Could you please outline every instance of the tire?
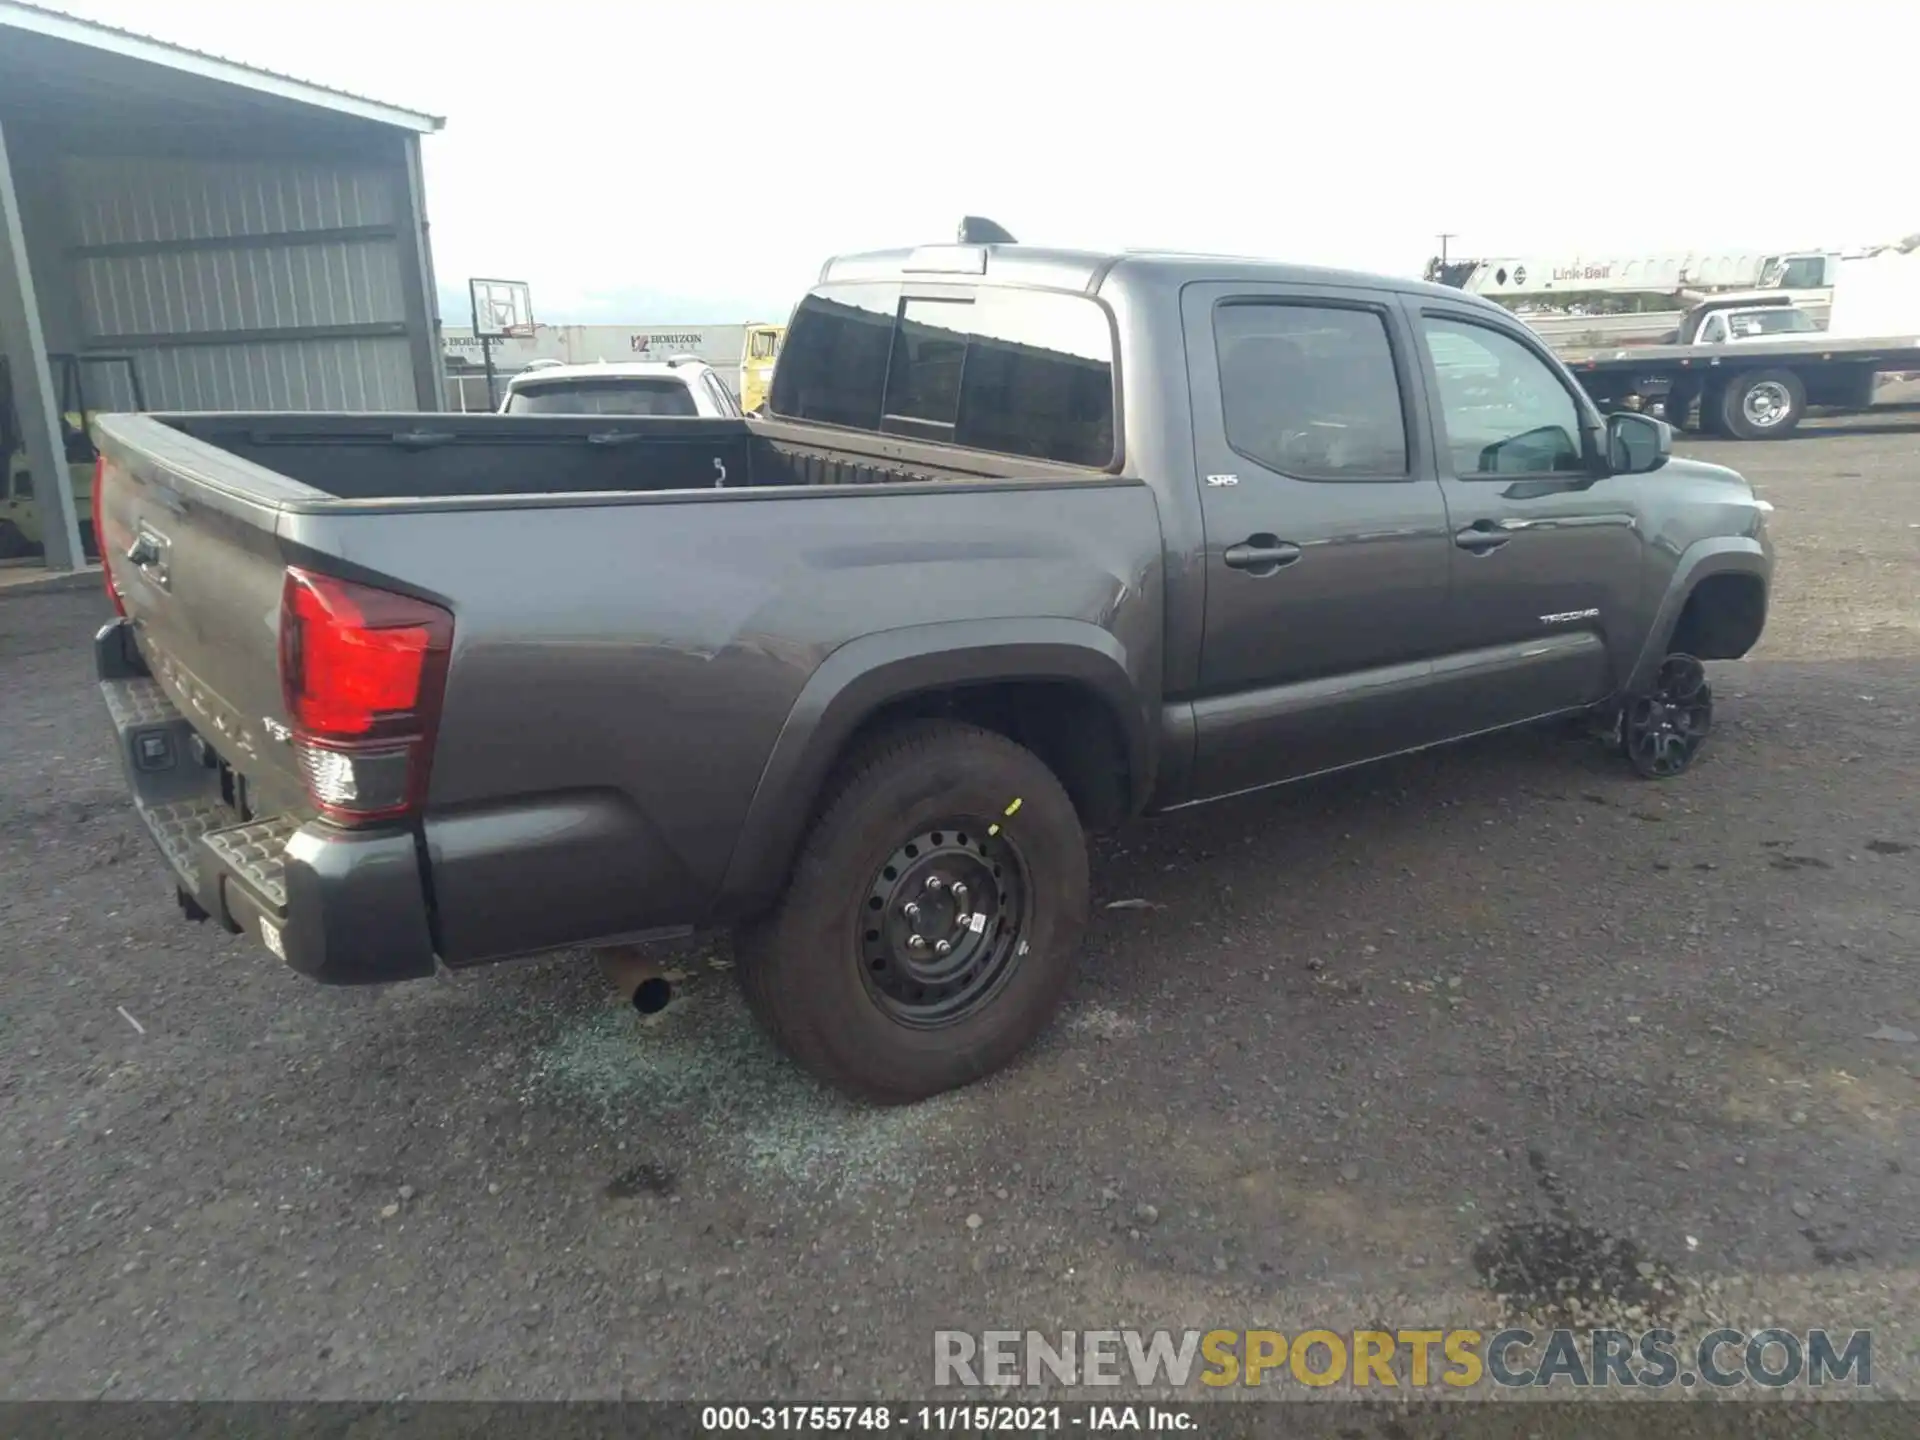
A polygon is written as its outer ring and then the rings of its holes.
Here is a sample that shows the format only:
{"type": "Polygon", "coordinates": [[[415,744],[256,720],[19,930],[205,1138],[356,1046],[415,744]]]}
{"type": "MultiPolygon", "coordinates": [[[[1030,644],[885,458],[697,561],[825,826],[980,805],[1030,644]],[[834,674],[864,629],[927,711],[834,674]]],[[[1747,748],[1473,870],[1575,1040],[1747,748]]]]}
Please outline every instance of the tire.
{"type": "Polygon", "coordinates": [[[1712,689],[1701,661],[1689,655],[1675,651],[1664,658],[1646,692],[1627,697],[1618,722],[1618,748],[1642,779],[1661,780],[1675,778],[1691,767],[1712,731],[1714,707],[1712,689]]]}
{"type": "Polygon", "coordinates": [[[1664,418],[1677,434],[1686,432],[1688,418],[1693,402],[1691,393],[1679,396],[1671,395],[1664,404],[1664,418]]]}
{"type": "Polygon", "coordinates": [[[1727,381],[1719,397],[1719,418],[1726,435],[1743,440],[1777,439],[1793,432],[1805,414],[1807,406],[1804,386],[1797,375],[1785,370],[1763,370],[1734,376],[1727,381]]]}
{"type": "Polygon", "coordinates": [[[885,1104],[909,1103],[969,1084],[1005,1067],[1042,1032],[1062,1003],[1088,919],[1089,879],[1086,843],[1075,807],[1055,776],[1034,754],[995,732],[948,721],[918,721],[884,733],[856,753],[837,773],[778,904],[735,935],[736,967],[749,1008],[784,1051],[806,1071],[849,1096],[885,1104]],[[952,1000],[917,1000],[915,987],[929,964],[979,965],[952,1000]],[[952,961],[914,960],[904,928],[950,937],[952,961]],[[926,899],[925,921],[905,921],[906,905],[926,899]],[[927,899],[924,883],[945,876],[947,884],[927,899]],[[956,1007],[944,1020],[930,1014],[939,1003],[956,1007]],[[962,904],[956,877],[973,877],[962,904]]]}
{"type": "Polygon", "coordinates": [[[1711,387],[1702,394],[1699,401],[1697,420],[1698,431],[1703,435],[1718,438],[1725,438],[1726,433],[1722,417],[1725,395],[1724,387],[1711,387]]]}

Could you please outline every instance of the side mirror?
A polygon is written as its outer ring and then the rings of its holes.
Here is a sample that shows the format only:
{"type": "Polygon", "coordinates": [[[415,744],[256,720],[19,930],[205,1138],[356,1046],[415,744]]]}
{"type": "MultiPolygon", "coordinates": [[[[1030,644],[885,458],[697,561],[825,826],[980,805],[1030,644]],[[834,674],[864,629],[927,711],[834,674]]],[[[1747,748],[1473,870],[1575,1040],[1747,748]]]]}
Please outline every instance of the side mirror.
{"type": "Polygon", "coordinates": [[[1643,414],[1622,411],[1606,418],[1606,439],[1609,470],[1615,474],[1643,474],[1658,470],[1671,456],[1673,428],[1665,422],[1643,414]]]}

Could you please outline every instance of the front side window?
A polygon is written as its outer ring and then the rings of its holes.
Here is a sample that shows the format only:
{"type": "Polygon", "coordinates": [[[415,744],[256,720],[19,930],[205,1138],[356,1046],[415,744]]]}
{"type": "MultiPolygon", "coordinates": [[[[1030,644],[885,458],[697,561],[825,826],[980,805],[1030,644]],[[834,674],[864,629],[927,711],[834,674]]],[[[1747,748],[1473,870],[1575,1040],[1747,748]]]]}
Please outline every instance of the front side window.
{"type": "Polygon", "coordinates": [[[749,347],[749,358],[756,360],[770,360],[776,357],[778,334],[773,331],[756,331],[750,336],[749,347]]]}
{"type": "Polygon", "coordinates": [[[1456,477],[1579,472],[1586,468],[1580,411],[1570,392],[1546,362],[1520,341],[1483,325],[1431,315],[1421,318],[1422,331],[1439,385],[1439,411],[1456,477]]]}
{"type": "Polygon", "coordinates": [[[562,381],[516,387],[509,394],[506,411],[512,414],[692,417],[699,411],[687,384],[677,379],[629,378],[621,379],[562,381]]]}
{"type": "Polygon", "coordinates": [[[1725,319],[1720,315],[1714,315],[1709,318],[1700,333],[1700,344],[1715,344],[1722,343],[1727,339],[1725,319]]]}
{"type": "MultiPolygon", "coordinates": [[[[1822,287],[1826,281],[1826,261],[1824,256],[1799,256],[1784,260],[1777,278],[1772,282],[1782,289],[1809,289],[1822,287]]],[[[1770,282],[1763,278],[1763,286],[1770,282]]]]}
{"type": "Polygon", "coordinates": [[[1409,473],[1406,417],[1384,317],[1369,309],[1288,303],[1234,302],[1217,308],[1214,323],[1226,437],[1232,449],[1270,470],[1294,478],[1329,481],[1403,478],[1409,473]]]}

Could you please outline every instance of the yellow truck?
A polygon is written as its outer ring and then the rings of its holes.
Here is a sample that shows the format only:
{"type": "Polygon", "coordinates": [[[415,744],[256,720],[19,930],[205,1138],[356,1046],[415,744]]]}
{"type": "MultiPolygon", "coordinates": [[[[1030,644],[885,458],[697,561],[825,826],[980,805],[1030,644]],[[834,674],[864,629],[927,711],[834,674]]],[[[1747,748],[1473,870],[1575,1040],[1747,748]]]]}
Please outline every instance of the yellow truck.
{"type": "Polygon", "coordinates": [[[742,349],[740,398],[742,410],[748,414],[757,413],[765,405],[770,389],[776,359],[784,333],[783,326],[755,322],[747,327],[742,349]]]}
{"type": "MultiPolygon", "coordinates": [[[[85,372],[88,366],[124,367],[132,408],[144,412],[144,398],[136,368],[130,356],[49,354],[49,365],[60,374],[60,422],[67,480],[74,498],[83,550],[88,559],[97,558],[91,515],[92,486],[97,452],[90,432],[94,414],[86,393],[85,372]]],[[[38,487],[28,459],[10,373],[5,359],[0,357],[0,454],[5,460],[4,489],[0,489],[0,560],[39,554],[44,548],[45,535],[36,493],[38,487]]]]}

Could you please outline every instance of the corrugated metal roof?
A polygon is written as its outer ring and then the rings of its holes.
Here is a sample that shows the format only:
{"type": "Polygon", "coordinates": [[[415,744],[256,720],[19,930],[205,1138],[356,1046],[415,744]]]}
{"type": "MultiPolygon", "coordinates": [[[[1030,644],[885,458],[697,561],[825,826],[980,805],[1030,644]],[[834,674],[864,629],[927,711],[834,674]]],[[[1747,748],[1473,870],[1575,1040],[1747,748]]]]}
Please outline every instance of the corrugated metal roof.
{"type": "Polygon", "coordinates": [[[314,107],[420,133],[433,133],[444,127],[444,118],[412,111],[119,28],[17,0],[0,0],[0,26],[80,45],[314,107]]]}

